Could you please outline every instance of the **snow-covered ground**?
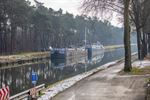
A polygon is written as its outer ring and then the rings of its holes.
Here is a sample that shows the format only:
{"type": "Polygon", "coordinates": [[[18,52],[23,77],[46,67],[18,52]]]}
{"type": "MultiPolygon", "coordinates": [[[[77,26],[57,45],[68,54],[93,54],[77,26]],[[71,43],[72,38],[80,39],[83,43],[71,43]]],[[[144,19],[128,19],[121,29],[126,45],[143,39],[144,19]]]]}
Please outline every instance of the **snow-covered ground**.
{"type": "Polygon", "coordinates": [[[141,68],[145,67],[150,66],[150,61],[149,60],[145,60],[139,61],[140,60],[133,62],[132,66],[135,67],[141,68]]]}
{"type": "Polygon", "coordinates": [[[49,100],[57,94],[72,86],[76,83],[84,78],[85,78],[94,73],[107,68],[112,65],[116,64],[119,60],[116,60],[116,61],[108,63],[99,67],[88,72],[86,72],[82,74],[80,74],[76,76],[72,77],[57,83],[53,85],[45,91],[43,96],[39,97],[38,100],[49,100]]]}

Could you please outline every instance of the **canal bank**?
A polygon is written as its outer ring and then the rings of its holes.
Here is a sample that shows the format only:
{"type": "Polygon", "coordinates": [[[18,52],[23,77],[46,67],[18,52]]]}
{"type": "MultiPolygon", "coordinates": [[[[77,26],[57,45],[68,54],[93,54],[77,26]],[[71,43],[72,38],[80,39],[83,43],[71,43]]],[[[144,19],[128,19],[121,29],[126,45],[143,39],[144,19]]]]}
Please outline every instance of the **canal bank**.
{"type": "Polygon", "coordinates": [[[5,65],[5,67],[11,65],[17,65],[27,63],[36,62],[41,61],[41,60],[50,58],[50,52],[31,52],[29,53],[24,53],[13,55],[4,56],[0,56],[0,67],[4,67],[5,65]]]}
{"type": "MultiPolygon", "coordinates": [[[[4,69],[4,66],[14,65],[21,64],[36,62],[40,61],[44,59],[49,59],[50,57],[50,51],[45,51],[47,52],[36,52],[24,53],[12,55],[0,56],[0,67],[3,67],[4,69]]],[[[122,45],[113,45],[111,46],[104,46],[105,50],[107,51],[117,49],[125,47],[122,45]]],[[[77,55],[77,56],[82,57],[86,55],[86,53],[81,50],[82,51],[78,50],[78,52],[72,52],[71,50],[68,56],[70,57],[70,55],[77,55]],[[78,53],[78,55],[76,54],[78,53]]],[[[133,44],[132,44],[131,46],[137,46],[133,44]]]]}
{"type": "MultiPolygon", "coordinates": [[[[55,96],[51,99],[50,100],[148,100],[144,98],[148,95],[146,95],[146,88],[147,90],[146,83],[147,85],[146,79],[149,78],[150,75],[121,75],[119,74],[120,72],[123,68],[124,63],[122,62],[118,62],[120,63],[115,64],[110,67],[106,69],[91,75],[84,79],[80,81],[71,87],[61,92],[55,96]]],[[[39,100],[48,100],[50,99],[48,98],[43,98],[45,99],[40,98],[39,100]]]]}
{"type": "Polygon", "coordinates": [[[121,69],[119,68],[123,66],[123,64],[117,64],[119,65],[115,65],[115,67],[112,67],[108,69],[95,74],[83,80],[76,84],[72,87],[61,93],[57,95],[53,98],[50,100],[145,100],[146,94],[146,87],[144,87],[146,84],[145,80],[149,77],[145,76],[134,76],[126,75],[120,76],[117,74],[121,69]]]}
{"type": "MultiPolygon", "coordinates": [[[[108,52],[105,52],[104,56],[102,59],[92,58],[90,61],[83,57],[84,58],[77,59],[73,59],[65,61],[64,60],[62,61],[56,60],[52,61],[48,59],[46,61],[42,61],[37,63],[33,63],[28,65],[21,65],[13,67],[2,69],[0,71],[0,87],[2,84],[2,82],[6,82],[9,85],[10,89],[10,95],[12,96],[27,90],[33,88],[34,86],[31,82],[31,77],[32,71],[36,72],[38,76],[38,78],[36,86],[38,86],[42,84],[45,84],[45,86],[50,86],[48,85],[54,84],[68,78],[73,77],[80,74],[87,72],[105,64],[121,58],[124,56],[124,52],[123,48],[119,48],[119,49],[112,50],[108,52]]],[[[132,52],[136,51],[137,50],[132,50],[132,52]]]]}
{"type": "MultiPolygon", "coordinates": [[[[69,93],[68,92],[66,93],[70,88],[78,89],[81,87],[76,87],[77,84],[79,84],[83,86],[86,85],[87,82],[84,81],[85,80],[93,76],[98,73],[101,73],[100,77],[103,78],[101,77],[106,77],[108,74],[110,78],[111,78],[115,76],[116,76],[117,72],[121,71],[123,69],[122,65],[123,67],[124,58],[121,58],[121,59],[113,61],[98,67],[97,68],[92,70],[76,76],[70,78],[62,81],[50,86],[45,90],[43,92],[44,95],[39,98],[39,100],[47,100],[52,99],[52,100],[56,98],[58,98],[55,100],[76,100],[75,96],[75,93],[72,97],[72,95],[68,95],[74,91],[69,91],[69,93]],[[59,97],[59,95],[61,95],[62,93],[63,95],[59,97]],[[109,72],[106,71],[109,70],[109,72]],[[113,75],[110,74],[114,73],[113,74],[113,75]],[[65,96],[67,97],[62,97],[65,96]],[[111,71],[112,69],[112,73],[111,71]],[[83,80],[84,82],[82,82],[83,80]],[[57,95],[58,93],[58,97],[57,95]],[[71,96],[71,98],[69,97],[71,96]],[[120,67],[117,67],[118,66],[120,67]],[[67,95],[69,96],[66,96],[67,95]],[[61,99],[62,98],[64,99],[61,99]]],[[[132,56],[132,62],[136,60],[137,58],[137,53],[133,53],[132,56]]],[[[96,84],[92,84],[94,85],[91,85],[91,87],[87,87],[89,86],[87,85],[86,89],[91,88],[96,84]]],[[[97,88],[93,88],[93,91],[89,91],[89,92],[93,92],[94,95],[94,93],[97,88]]],[[[85,92],[84,91],[87,91],[87,90],[83,90],[83,91],[82,93],[80,90],[79,93],[80,94],[85,92]]],[[[95,99],[84,99],[87,100],[98,100],[94,98],[95,99]]],[[[78,99],[77,100],[85,100],[82,98],[78,99]]],[[[76,95],[77,97],[79,96],[77,95],[76,95]]],[[[103,88],[105,88],[104,86],[103,88]]]]}

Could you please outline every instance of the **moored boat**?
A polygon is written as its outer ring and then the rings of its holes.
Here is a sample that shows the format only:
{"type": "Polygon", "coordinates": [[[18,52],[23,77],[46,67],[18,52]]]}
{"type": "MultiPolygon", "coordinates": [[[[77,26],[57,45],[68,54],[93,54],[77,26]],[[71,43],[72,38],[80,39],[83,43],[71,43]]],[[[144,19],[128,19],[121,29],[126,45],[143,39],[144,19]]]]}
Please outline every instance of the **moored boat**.
{"type": "Polygon", "coordinates": [[[65,59],[66,57],[66,49],[64,48],[53,48],[51,51],[51,59],[65,59]]]}
{"type": "Polygon", "coordinates": [[[104,48],[102,44],[98,43],[95,44],[86,46],[87,54],[88,59],[91,60],[93,57],[101,55],[103,56],[104,54],[104,48]]]}

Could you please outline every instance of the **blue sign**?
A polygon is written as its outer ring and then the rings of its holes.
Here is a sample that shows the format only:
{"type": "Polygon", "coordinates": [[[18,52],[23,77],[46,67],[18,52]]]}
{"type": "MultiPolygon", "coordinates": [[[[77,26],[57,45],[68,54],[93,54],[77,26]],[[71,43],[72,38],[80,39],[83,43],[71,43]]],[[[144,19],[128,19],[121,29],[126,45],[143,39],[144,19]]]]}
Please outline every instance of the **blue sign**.
{"type": "Polygon", "coordinates": [[[34,84],[35,85],[38,79],[37,73],[33,71],[32,72],[32,77],[31,75],[32,84],[34,84]]]}

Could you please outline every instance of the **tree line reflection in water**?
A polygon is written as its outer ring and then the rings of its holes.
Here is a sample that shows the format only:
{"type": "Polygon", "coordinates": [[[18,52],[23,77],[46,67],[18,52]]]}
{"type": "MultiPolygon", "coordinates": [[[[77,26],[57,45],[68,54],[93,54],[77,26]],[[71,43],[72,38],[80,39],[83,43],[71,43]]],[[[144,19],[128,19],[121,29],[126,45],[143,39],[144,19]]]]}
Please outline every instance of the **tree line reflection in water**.
{"type": "Polygon", "coordinates": [[[91,59],[90,61],[85,57],[79,59],[61,60],[49,60],[39,63],[34,64],[34,63],[29,65],[25,65],[18,67],[5,69],[1,69],[0,72],[0,89],[2,85],[2,82],[9,85],[11,95],[13,95],[25,90],[29,89],[33,87],[33,85],[31,81],[31,75],[32,71],[35,71],[37,73],[38,79],[36,86],[44,83],[47,84],[51,84],[59,81],[76,75],[95,68],[100,66],[101,65],[111,61],[116,60],[122,57],[124,52],[123,49],[117,49],[112,51],[106,52],[105,52],[104,58],[102,54],[91,59]]]}

